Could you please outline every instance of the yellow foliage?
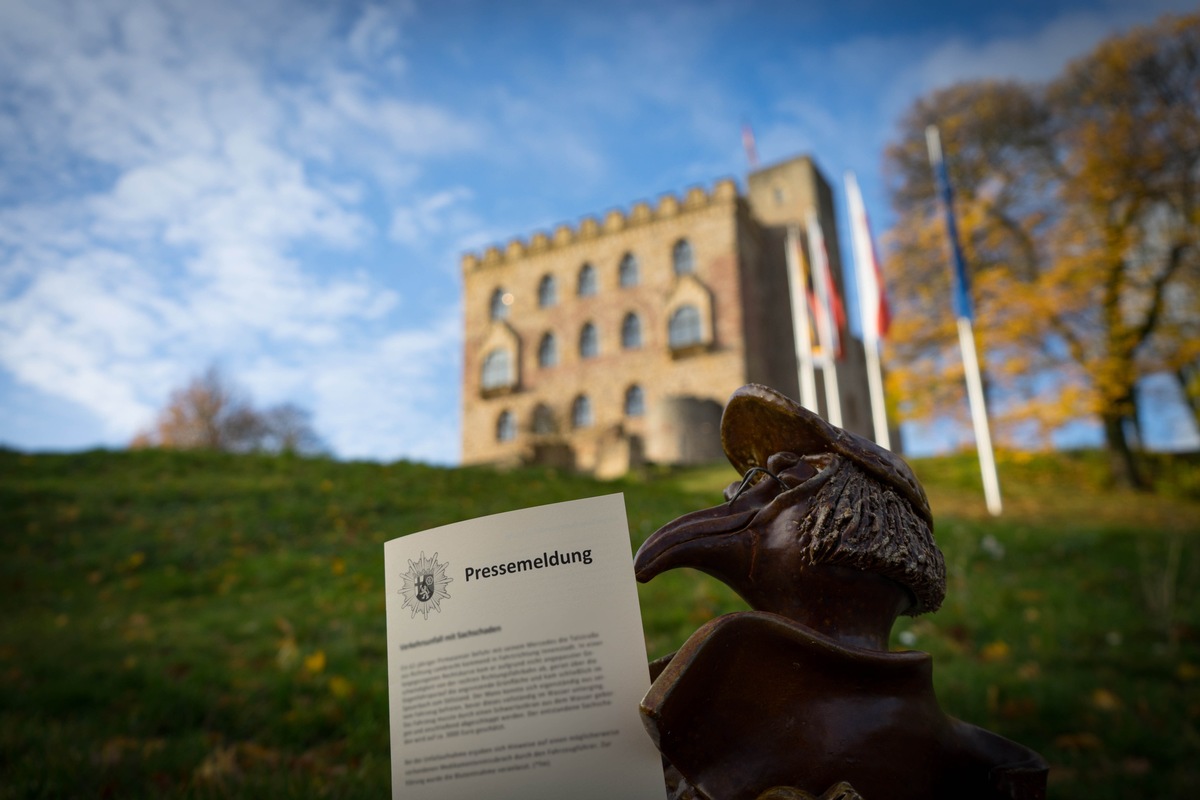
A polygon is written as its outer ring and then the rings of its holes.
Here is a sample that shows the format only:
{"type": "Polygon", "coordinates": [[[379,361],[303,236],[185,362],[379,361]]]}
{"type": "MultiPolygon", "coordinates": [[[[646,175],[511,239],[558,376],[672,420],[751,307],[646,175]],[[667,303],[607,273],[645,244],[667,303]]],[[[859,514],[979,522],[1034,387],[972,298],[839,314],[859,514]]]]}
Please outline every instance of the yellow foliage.
{"type": "Polygon", "coordinates": [[[1194,177],[1200,144],[1200,14],[1163,21],[1104,42],[1044,88],[997,82],[960,83],[917,101],[903,121],[901,138],[888,147],[886,159],[899,221],[883,240],[894,320],[886,350],[888,385],[899,418],[913,420],[945,414],[963,404],[945,229],[924,143],[925,126],[937,123],[955,196],[955,214],[971,281],[981,359],[994,398],[990,409],[1014,425],[1036,424],[1044,432],[1078,418],[1119,419],[1134,414],[1134,385],[1146,374],[1194,365],[1200,356],[1200,198],[1194,177]]]}

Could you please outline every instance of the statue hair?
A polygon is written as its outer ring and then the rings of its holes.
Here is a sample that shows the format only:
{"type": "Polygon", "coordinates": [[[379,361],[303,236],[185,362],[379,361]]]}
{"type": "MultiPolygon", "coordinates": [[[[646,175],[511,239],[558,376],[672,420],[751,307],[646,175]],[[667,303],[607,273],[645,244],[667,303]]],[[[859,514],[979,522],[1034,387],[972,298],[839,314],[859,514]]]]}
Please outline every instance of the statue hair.
{"type": "Polygon", "coordinates": [[[902,585],[912,593],[916,602],[906,613],[912,616],[937,610],[945,597],[946,579],[944,558],[933,537],[931,525],[916,513],[908,501],[888,486],[872,477],[845,458],[836,458],[827,469],[833,471],[811,502],[812,511],[800,522],[798,545],[805,549],[810,563],[837,565],[882,575],[902,585]]]}

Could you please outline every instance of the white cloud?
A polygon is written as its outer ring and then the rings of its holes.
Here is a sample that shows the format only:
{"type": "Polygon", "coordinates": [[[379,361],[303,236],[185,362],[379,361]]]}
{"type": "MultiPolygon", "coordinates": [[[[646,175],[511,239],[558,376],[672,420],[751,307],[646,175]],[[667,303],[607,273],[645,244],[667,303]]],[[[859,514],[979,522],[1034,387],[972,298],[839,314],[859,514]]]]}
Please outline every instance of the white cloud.
{"type": "MultiPolygon", "coordinates": [[[[222,6],[221,14],[185,3],[6,4],[0,9],[0,93],[46,137],[31,146],[21,126],[0,126],[0,149],[13,140],[60,189],[27,200],[0,181],[0,366],[24,386],[73,401],[102,421],[103,438],[121,442],[151,419],[169,391],[214,359],[226,364],[237,380],[242,368],[273,375],[306,393],[319,420],[329,420],[331,441],[350,455],[408,452],[402,433],[411,420],[422,433],[410,435],[425,457],[452,458],[443,440],[439,449],[417,441],[430,431],[455,429],[456,414],[448,421],[421,418],[410,397],[431,400],[411,388],[452,355],[458,324],[449,335],[445,312],[426,306],[401,318],[402,296],[386,277],[360,267],[379,231],[362,204],[371,196],[365,187],[410,181],[426,155],[447,155],[478,146],[478,130],[436,105],[385,93],[370,77],[337,65],[391,58],[393,79],[403,66],[399,18],[383,6],[366,8],[343,40],[335,37],[336,26],[322,10],[294,4],[222,6]],[[322,79],[303,90],[276,77],[277,61],[312,71],[322,79]],[[354,409],[388,420],[383,402],[405,412],[387,421],[364,426],[354,409]],[[354,153],[321,172],[312,155],[354,153]],[[296,61],[304,51],[329,55],[296,61]]],[[[424,225],[453,225],[462,188],[416,201],[424,225]]]]}
{"type": "MultiPolygon", "coordinates": [[[[1070,11],[1058,15],[1040,27],[1020,34],[992,34],[962,35],[934,41],[927,35],[907,37],[908,46],[923,55],[894,73],[892,94],[921,94],[959,82],[983,79],[1006,79],[1027,82],[1044,82],[1057,77],[1069,62],[1086,55],[1104,39],[1129,30],[1132,26],[1150,24],[1162,13],[1194,11],[1194,4],[1185,0],[1151,0],[1135,4],[1114,0],[1091,9],[1070,11]]],[[[887,48],[894,53],[897,42],[890,42],[887,48]]]]}
{"type": "Polygon", "coordinates": [[[432,323],[417,330],[393,331],[379,337],[365,337],[333,347],[309,350],[301,360],[262,359],[247,365],[244,383],[263,404],[298,398],[315,410],[314,425],[339,455],[350,458],[374,458],[401,453],[407,458],[442,463],[457,461],[459,442],[459,410],[456,402],[461,374],[461,323],[457,306],[443,310],[432,323]]]}
{"type": "Polygon", "coordinates": [[[475,215],[461,206],[472,197],[471,191],[464,187],[455,187],[437,192],[410,205],[398,207],[393,212],[388,235],[395,241],[410,245],[418,244],[431,236],[448,231],[458,232],[479,226],[480,221],[475,215]]]}
{"type": "Polygon", "coordinates": [[[382,67],[394,74],[402,73],[406,65],[405,59],[397,52],[402,39],[400,18],[406,18],[414,14],[415,8],[411,2],[396,2],[387,7],[373,4],[365,7],[347,37],[347,45],[350,52],[360,63],[377,68],[382,67]]]}

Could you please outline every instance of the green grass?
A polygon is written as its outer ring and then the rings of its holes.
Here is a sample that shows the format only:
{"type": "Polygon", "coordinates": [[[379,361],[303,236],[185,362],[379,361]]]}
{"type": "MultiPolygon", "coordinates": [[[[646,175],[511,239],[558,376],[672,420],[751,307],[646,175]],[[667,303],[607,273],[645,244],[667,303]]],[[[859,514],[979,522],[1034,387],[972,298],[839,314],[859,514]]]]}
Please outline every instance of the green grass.
{"type": "MultiPolygon", "coordinates": [[[[311,459],[149,451],[29,456],[0,452],[0,797],[383,797],[390,786],[381,544],[387,539],[468,517],[623,490],[634,547],[674,515],[715,503],[731,469],[660,470],[608,484],[549,470],[444,469],[409,463],[383,465],[311,459]]],[[[939,698],[948,712],[1031,745],[1052,762],[1052,798],[1200,797],[1200,467],[1195,460],[1163,459],[1152,465],[1163,490],[1153,497],[1118,491],[1105,483],[1102,459],[1086,453],[1000,459],[1007,513],[996,521],[985,515],[974,460],[966,456],[914,462],[932,502],[949,570],[948,601],[939,613],[899,623],[894,640],[933,653],[939,698]]],[[[650,656],[674,650],[705,619],[744,606],[725,587],[697,573],[677,570],[639,588],[650,656]]]]}

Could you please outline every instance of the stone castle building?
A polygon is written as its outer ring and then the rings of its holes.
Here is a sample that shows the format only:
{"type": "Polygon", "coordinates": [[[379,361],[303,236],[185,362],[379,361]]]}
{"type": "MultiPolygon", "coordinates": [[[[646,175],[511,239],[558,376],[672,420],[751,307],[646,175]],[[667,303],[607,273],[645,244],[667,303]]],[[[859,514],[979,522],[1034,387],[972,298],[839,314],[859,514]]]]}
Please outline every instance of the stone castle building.
{"type": "MultiPolygon", "coordinates": [[[[542,462],[614,477],[643,462],[679,464],[722,460],[718,423],[725,402],[736,388],[748,382],[764,383],[798,399],[797,354],[794,343],[785,249],[788,227],[802,232],[811,209],[820,221],[835,282],[844,298],[832,192],[810,158],[801,157],[749,173],[745,197],[731,180],[719,180],[710,191],[692,187],[682,198],[666,194],[653,206],[643,202],[546,233],[463,256],[464,299],[463,464],[542,462]]],[[[872,429],[862,346],[843,329],[844,355],[836,364],[844,427],[870,438],[872,429]]],[[[818,412],[825,415],[823,391],[818,412]]]]}

